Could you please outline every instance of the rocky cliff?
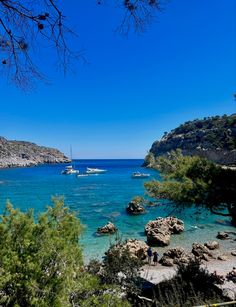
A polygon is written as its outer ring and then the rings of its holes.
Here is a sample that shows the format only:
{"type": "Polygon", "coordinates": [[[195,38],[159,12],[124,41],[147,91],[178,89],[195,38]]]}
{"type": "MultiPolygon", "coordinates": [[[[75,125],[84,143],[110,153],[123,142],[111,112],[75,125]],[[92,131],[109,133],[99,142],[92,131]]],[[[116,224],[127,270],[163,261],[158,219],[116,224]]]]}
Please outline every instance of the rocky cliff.
{"type": "Polygon", "coordinates": [[[181,149],[184,155],[197,155],[208,159],[219,164],[230,165],[236,165],[236,114],[228,116],[227,115],[221,116],[217,116],[205,118],[201,120],[198,119],[186,122],[170,132],[164,134],[160,141],[155,141],[152,146],[145,160],[145,166],[152,165],[156,157],[165,155],[172,150],[181,149]]]}
{"type": "Polygon", "coordinates": [[[62,153],[59,150],[47,147],[39,146],[33,143],[22,141],[10,141],[0,136],[0,168],[14,167],[18,167],[31,166],[44,163],[60,163],[69,162],[70,160],[62,153]]]}

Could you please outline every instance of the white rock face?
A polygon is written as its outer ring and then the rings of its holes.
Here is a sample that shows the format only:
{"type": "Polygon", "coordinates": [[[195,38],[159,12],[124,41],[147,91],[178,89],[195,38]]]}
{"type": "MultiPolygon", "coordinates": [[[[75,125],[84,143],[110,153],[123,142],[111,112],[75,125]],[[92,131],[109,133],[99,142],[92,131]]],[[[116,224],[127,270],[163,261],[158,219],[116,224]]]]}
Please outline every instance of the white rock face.
{"type": "Polygon", "coordinates": [[[59,150],[42,146],[39,146],[33,143],[22,141],[9,141],[2,137],[0,137],[0,168],[19,167],[23,167],[36,165],[46,163],[64,163],[71,161],[62,153],[59,150]]]}

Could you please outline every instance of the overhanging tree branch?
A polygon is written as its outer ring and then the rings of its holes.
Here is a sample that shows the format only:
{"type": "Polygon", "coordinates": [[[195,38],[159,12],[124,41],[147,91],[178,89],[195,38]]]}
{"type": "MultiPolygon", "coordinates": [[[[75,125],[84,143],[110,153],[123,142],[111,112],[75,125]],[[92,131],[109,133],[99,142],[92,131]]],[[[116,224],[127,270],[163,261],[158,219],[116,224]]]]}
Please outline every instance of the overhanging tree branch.
{"type": "MultiPolygon", "coordinates": [[[[46,46],[52,47],[57,53],[57,63],[64,73],[72,67],[71,62],[80,59],[85,60],[82,52],[76,52],[70,49],[68,42],[68,35],[76,35],[65,23],[65,17],[56,0],[0,0],[0,73],[4,74],[20,88],[26,90],[32,86],[33,82],[39,79],[44,79],[44,76],[34,62],[35,56],[34,46],[41,47],[46,40],[46,46]]],[[[125,12],[121,23],[117,30],[121,33],[127,35],[131,28],[136,32],[144,32],[149,24],[153,21],[156,11],[162,11],[162,7],[161,3],[166,0],[117,0],[116,4],[125,12]]],[[[103,0],[95,0],[98,4],[102,4],[103,0]]]]}
{"type": "Polygon", "coordinates": [[[215,209],[210,208],[211,213],[222,216],[226,216],[227,217],[232,215],[228,213],[224,213],[217,211],[213,210],[215,209]]]}

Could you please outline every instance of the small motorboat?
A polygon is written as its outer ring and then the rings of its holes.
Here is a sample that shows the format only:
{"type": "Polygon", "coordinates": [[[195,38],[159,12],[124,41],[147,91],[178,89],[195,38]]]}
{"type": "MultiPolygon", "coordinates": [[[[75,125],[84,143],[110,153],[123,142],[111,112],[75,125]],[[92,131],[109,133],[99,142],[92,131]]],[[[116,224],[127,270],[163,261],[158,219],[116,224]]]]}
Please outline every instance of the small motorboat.
{"type": "Polygon", "coordinates": [[[131,177],[134,179],[141,179],[150,177],[150,174],[137,172],[134,172],[131,177]]]}
{"type": "Polygon", "coordinates": [[[87,174],[101,174],[107,172],[107,170],[95,168],[88,168],[87,166],[86,173],[87,174]]]}
{"type": "Polygon", "coordinates": [[[79,170],[77,170],[73,169],[72,165],[68,165],[70,166],[66,166],[65,169],[60,173],[65,175],[78,174],[79,172],[79,170]]]}

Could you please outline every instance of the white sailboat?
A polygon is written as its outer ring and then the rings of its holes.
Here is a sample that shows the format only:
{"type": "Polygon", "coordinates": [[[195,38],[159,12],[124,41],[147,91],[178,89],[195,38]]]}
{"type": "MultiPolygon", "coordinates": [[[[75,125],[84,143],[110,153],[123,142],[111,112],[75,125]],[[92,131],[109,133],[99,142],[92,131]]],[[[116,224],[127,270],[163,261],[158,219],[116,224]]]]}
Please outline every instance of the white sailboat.
{"type": "MultiPolygon", "coordinates": [[[[67,165],[69,166],[64,167],[66,168],[60,173],[65,175],[78,174],[79,172],[79,170],[75,170],[73,167],[73,165],[67,165]]],[[[70,146],[70,151],[71,161],[72,163],[72,146],[70,146]]]]}

